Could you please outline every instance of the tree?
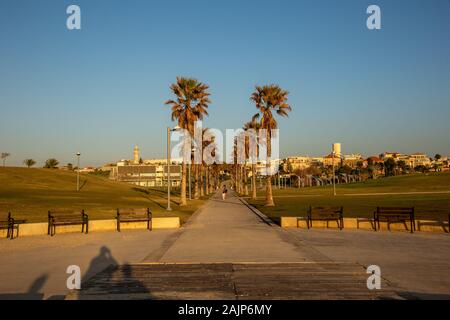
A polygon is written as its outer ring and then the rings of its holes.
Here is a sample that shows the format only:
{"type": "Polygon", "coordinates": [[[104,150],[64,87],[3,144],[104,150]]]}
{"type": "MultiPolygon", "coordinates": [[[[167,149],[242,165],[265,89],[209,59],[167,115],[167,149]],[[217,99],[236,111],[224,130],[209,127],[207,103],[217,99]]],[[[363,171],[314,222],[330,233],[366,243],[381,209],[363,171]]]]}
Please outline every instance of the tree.
{"type": "Polygon", "coordinates": [[[51,169],[55,169],[58,166],[59,162],[59,161],[53,158],[46,160],[44,167],[45,168],[51,169]]]}
{"type": "Polygon", "coordinates": [[[440,154],[436,154],[434,157],[435,162],[436,161],[439,161],[442,157],[440,154]]]}
{"type": "Polygon", "coordinates": [[[35,165],[36,163],[37,162],[32,159],[26,159],[22,162],[29,168],[35,165]]]}
{"type": "Polygon", "coordinates": [[[271,130],[278,129],[278,124],[272,112],[276,112],[279,116],[288,116],[288,112],[291,111],[291,107],[287,102],[289,93],[281,88],[277,85],[266,85],[264,86],[256,86],[256,89],[251,96],[250,100],[254,102],[259,113],[255,114],[253,118],[255,120],[261,117],[260,124],[260,128],[266,130],[267,149],[266,174],[266,206],[274,206],[271,181],[272,183],[271,166],[271,155],[272,157],[271,142],[272,134],[271,130]]]}
{"type": "MultiPolygon", "coordinates": [[[[256,175],[257,174],[256,169],[256,160],[258,159],[253,159],[251,166],[252,174],[252,200],[256,200],[257,196],[256,175]]],[[[253,132],[256,136],[256,140],[258,136],[258,132],[260,128],[260,124],[254,119],[251,120],[253,121],[247,122],[244,126],[244,130],[253,130],[253,132]]],[[[257,158],[259,154],[259,149],[257,141],[253,141],[256,143],[256,154],[252,155],[257,158]]],[[[246,139],[246,148],[247,150],[247,145],[248,139],[246,139]]]]}
{"type": "Polygon", "coordinates": [[[406,168],[407,166],[405,161],[404,160],[400,160],[397,162],[397,166],[398,168],[403,174],[406,173],[406,168]]]}
{"type": "Polygon", "coordinates": [[[10,155],[10,153],[4,152],[5,153],[1,153],[1,158],[3,162],[3,167],[5,167],[6,161],[6,157],[7,159],[10,155]]]}
{"type": "Polygon", "coordinates": [[[417,172],[419,172],[424,173],[428,171],[427,167],[426,167],[423,165],[419,165],[417,166],[413,169],[417,172]]]}
{"type": "MultiPolygon", "coordinates": [[[[173,94],[176,96],[176,100],[169,100],[165,102],[165,104],[171,106],[171,121],[178,120],[178,126],[188,131],[192,137],[194,133],[194,122],[198,120],[202,120],[204,116],[208,114],[207,110],[208,106],[211,102],[209,99],[210,94],[208,92],[209,86],[206,85],[193,78],[177,77],[176,83],[172,84],[170,88],[173,94]]],[[[185,161],[182,162],[181,201],[180,205],[184,207],[187,203],[186,196],[186,185],[187,169],[185,161]]],[[[188,152],[192,152],[192,145],[191,145],[188,152]]],[[[187,150],[183,150],[184,153],[187,150]]]]}
{"type": "Polygon", "coordinates": [[[67,165],[67,169],[71,171],[73,170],[73,164],[72,163],[68,163],[67,165]]]}
{"type": "Polygon", "coordinates": [[[394,159],[393,158],[389,158],[384,162],[385,174],[387,176],[391,176],[395,175],[395,170],[397,165],[394,159]]]}

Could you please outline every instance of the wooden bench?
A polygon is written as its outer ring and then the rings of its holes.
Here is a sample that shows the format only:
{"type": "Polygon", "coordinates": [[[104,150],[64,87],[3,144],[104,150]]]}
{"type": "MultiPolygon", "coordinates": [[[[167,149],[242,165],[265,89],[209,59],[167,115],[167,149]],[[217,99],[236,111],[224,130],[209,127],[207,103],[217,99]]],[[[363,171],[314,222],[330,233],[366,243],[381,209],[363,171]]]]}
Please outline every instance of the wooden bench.
{"type": "Polygon", "coordinates": [[[63,209],[59,210],[48,211],[48,235],[54,236],[56,232],[56,226],[78,225],[82,225],[82,233],[88,233],[88,221],[89,223],[88,216],[84,210],[79,211],[75,211],[63,209]]]}
{"type": "Polygon", "coordinates": [[[338,226],[341,231],[344,227],[343,214],[343,207],[313,207],[311,205],[308,211],[307,221],[307,225],[308,229],[312,227],[312,221],[327,221],[327,229],[329,226],[329,221],[336,221],[338,226]]]}
{"type": "Polygon", "coordinates": [[[7,238],[12,239],[14,239],[14,230],[17,230],[17,238],[19,234],[19,225],[26,222],[26,220],[17,220],[13,218],[10,212],[6,212],[8,213],[0,213],[0,229],[7,230],[7,238]]]}
{"type": "Polygon", "coordinates": [[[388,231],[390,228],[390,223],[404,223],[406,230],[408,230],[408,227],[406,223],[408,220],[410,223],[410,232],[413,233],[415,229],[414,207],[378,207],[374,213],[375,227],[380,231],[380,221],[387,222],[388,231]]]}
{"type": "Polygon", "coordinates": [[[121,232],[120,224],[122,223],[137,222],[147,222],[147,229],[150,230],[152,229],[152,214],[149,208],[145,208],[141,209],[117,209],[117,214],[116,218],[117,222],[117,231],[121,232]]]}

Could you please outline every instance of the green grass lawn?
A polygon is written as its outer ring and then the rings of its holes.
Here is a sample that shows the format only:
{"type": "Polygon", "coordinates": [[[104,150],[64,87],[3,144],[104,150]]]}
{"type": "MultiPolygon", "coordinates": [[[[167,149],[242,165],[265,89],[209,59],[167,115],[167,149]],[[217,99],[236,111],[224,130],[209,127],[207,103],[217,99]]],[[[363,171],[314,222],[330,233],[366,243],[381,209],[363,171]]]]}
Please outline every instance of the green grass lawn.
{"type": "Polygon", "coordinates": [[[58,208],[85,209],[92,220],[115,218],[115,208],[138,208],[149,207],[155,217],[169,217],[178,216],[184,224],[190,216],[207,199],[188,201],[188,206],[179,207],[179,191],[175,189],[170,200],[173,211],[169,212],[165,210],[167,203],[167,192],[161,189],[150,189],[112,181],[103,177],[91,175],[80,175],[81,192],[76,192],[76,173],[67,171],[45,169],[25,168],[0,168],[0,211],[11,211],[16,218],[25,219],[29,222],[40,222],[47,221],[47,210],[58,208]]]}
{"type": "Polygon", "coordinates": [[[360,217],[371,216],[376,206],[415,206],[417,218],[443,220],[447,221],[450,210],[450,193],[438,193],[432,194],[432,192],[450,192],[450,173],[439,173],[435,174],[421,174],[384,178],[349,184],[341,184],[336,186],[337,196],[333,196],[332,186],[316,187],[297,189],[273,189],[275,207],[264,207],[264,192],[258,192],[258,200],[248,202],[277,222],[281,216],[298,216],[305,215],[308,206],[344,206],[344,213],[346,217],[360,217]],[[378,193],[407,193],[409,192],[417,194],[377,194],[378,193]],[[430,192],[430,194],[420,194],[420,192],[430,192]]]}

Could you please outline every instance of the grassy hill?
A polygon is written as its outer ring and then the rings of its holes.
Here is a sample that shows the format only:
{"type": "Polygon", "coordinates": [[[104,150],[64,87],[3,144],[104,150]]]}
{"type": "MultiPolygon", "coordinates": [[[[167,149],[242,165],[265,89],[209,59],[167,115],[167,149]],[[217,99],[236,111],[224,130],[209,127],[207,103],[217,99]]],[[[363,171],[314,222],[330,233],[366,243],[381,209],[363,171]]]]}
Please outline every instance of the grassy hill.
{"type": "Polygon", "coordinates": [[[450,173],[435,173],[431,174],[420,174],[381,178],[358,183],[336,185],[337,197],[332,196],[332,186],[304,188],[280,189],[274,188],[274,200],[277,206],[272,208],[264,207],[264,192],[258,192],[259,199],[250,203],[272,218],[276,219],[281,216],[304,216],[309,205],[316,206],[344,206],[345,216],[350,217],[362,217],[371,215],[377,206],[412,206],[416,208],[417,217],[444,220],[446,221],[450,212],[450,173]]]}
{"type": "Polygon", "coordinates": [[[80,175],[81,190],[76,192],[76,173],[67,171],[46,169],[24,168],[7,168],[0,168],[0,211],[12,211],[15,217],[25,219],[29,222],[39,222],[46,221],[48,209],[62,208],[85,209],[89,215],[90,219],[110,219],[114,217],[116,208],[136,208],[149,207],[155,216],[180,216],[183,222],[202,204],[203,200],[190,201],[187,207],[179,207],[179,196],[175,191],[171,198],[173,211],[169,212],[165,210],[167,203],[167,193],[161,190],[142,188],[123,183],[112,181],[102,177],[90,175],[80,175]]]}

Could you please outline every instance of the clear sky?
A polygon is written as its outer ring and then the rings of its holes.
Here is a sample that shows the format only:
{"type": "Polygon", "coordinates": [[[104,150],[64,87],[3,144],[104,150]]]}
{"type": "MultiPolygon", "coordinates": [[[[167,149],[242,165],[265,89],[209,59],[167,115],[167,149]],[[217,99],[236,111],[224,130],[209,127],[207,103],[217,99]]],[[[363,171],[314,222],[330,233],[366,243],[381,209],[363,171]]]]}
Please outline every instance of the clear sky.
{"type": "Polygon", "coordinates": [[[248,98],[256,84],[276,83],[289,91],[293,110],[289,118],[280,120],[282,155],[323,155],[330,151],[332,142],[341,142],[344,153],[378,154],[385,151],[416,152],[450,154],[450,0],[415,1],[409,0],[382,1],[374,0],[319,1],[205,0],[178,1],[48,0],[0,0],[0,151],[12,153],[8,164],[21,165],[24,158],[35,158],[40,166],[45,159],[55,157],[63,164],[75,161],[75,152],[82,152],[84,165],[96,165],[131,157],[134,144],[139,144],[143,158],[163,157],[165,153],[165,127],[171,124],[169,108],[163,102],[171,97],[169,86],[178,75],[195,77],[211,86],[210,116],[205,122],[206,126],[220,129],[240,127],[257,111],[248,98]],[[369,31],[366,26],[366,8],[371,4],[380,5],[382,13],[382,31],[369,31]],[[66,28],[66,7],[74,3],[81,7],[82,30],[70,31],[66,28]]]}

